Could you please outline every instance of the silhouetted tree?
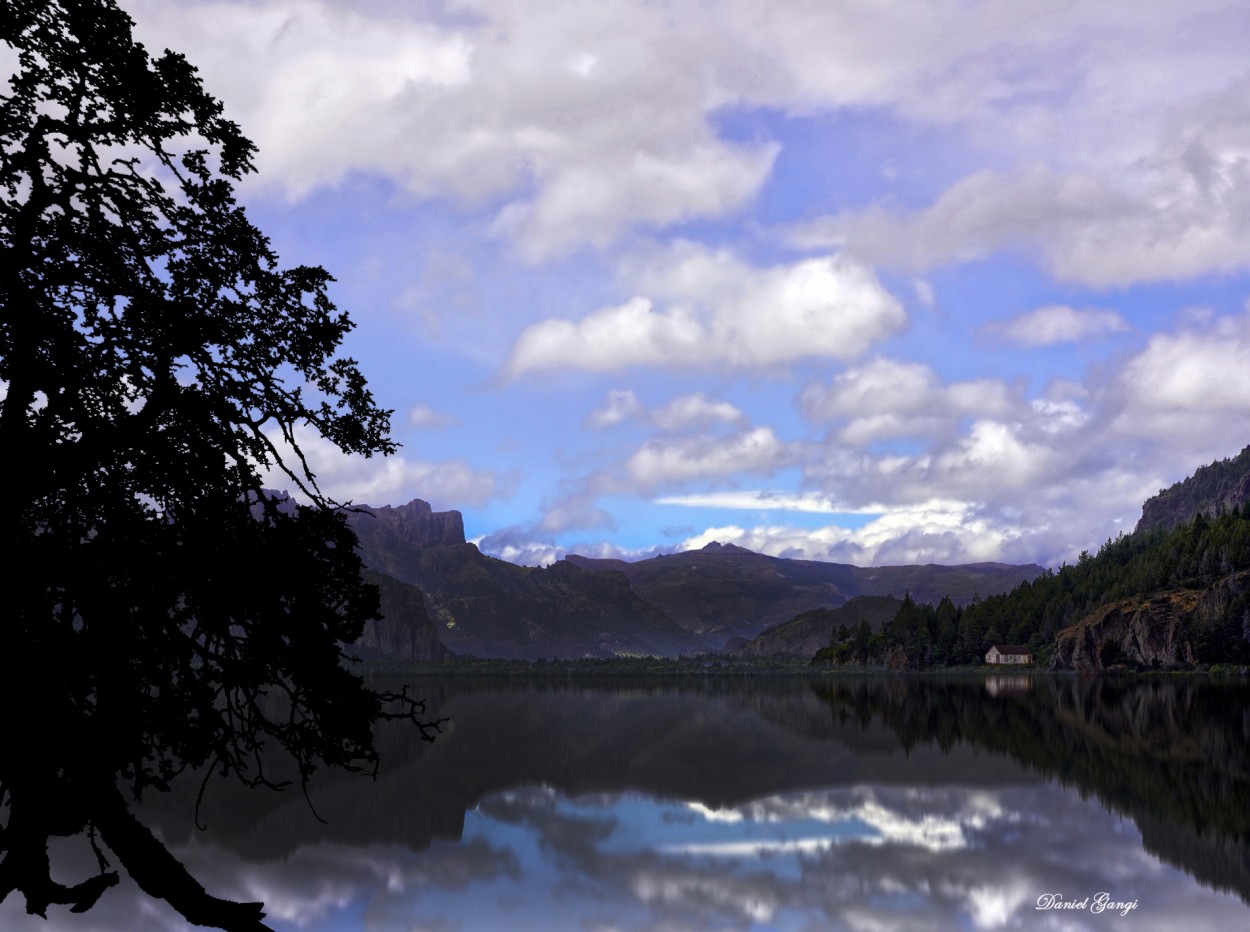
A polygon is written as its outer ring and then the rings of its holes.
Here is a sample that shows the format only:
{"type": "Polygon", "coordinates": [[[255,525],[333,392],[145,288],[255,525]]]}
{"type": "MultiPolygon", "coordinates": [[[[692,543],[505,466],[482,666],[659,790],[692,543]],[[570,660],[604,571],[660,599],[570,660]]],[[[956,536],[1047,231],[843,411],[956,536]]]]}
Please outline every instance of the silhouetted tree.
{"type": "Polygon", "coordinates": [[[132,39],[132,21],[109,0],[6,0],[0,7],[0,39],[19,56],[0,101],[0,435],[8,476],[0,503],[0,538],[7,544],[0,671],[4,748],[0,755],[0,899],[20,891],[29,912],[45,916],[50,903],[86,911],[116,879],[116,860],[148,894],[166,899],[193,924],[260,930],[261,906],[212,898],[133,815],[132,805],[147,790],[163,790],[187,768],[235,776],[254,787],[277,783],[266,763],[284,751],[304,782],[319,764],[365,770],[377,765],[370,728],[381,716],[409,716],[430,737],[419,702],[374,693],[342,665],[343,648],[377,612],[377,591],[362,583],[354,535],[317,486],[299,449],[300,430],[319,435],[349,454],[390,453],[389,413],[376,406],[354,361],[335,355],[350,322],[327,298],[328,273],[318,267],[279,268],[270,245],[235,201],[232,185],[251,169],[253,147],[203,89],[194,69],[175,52],[152,57],[132,39]],[[82,836],[98,856],[99,873],[68,885],[50,878],[49,836],[82,836]],[[279,467],[314,505],[297,508],[262,492],[260,475],[279,467]]]}

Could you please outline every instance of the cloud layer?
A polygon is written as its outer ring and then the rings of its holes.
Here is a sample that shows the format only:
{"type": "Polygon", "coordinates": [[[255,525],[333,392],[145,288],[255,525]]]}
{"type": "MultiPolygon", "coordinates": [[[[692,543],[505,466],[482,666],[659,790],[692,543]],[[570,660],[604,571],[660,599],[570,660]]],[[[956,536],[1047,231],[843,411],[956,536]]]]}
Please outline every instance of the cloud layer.
{"type": "Polygon", "coordinates": [[[893,4],[746,0],[687,3],[466,0],[453,4],[334,0],[125,0],[149,46],[184,50],[259,147],[259,173],[242,192],[274,225],[291,261],[327,262],[359,316],[353,347],[367,373],[378,370],[409,458],[365,463],[319,462],[319,475],[338,496],[384,504],[416,495],[465,510],[470,532],[512,559],[546,559],[576,544],[636,554],[703,541],[713,532],[768,551],[859,561],[1006,559],[1057,563],[1131,525],[1145,496],[1250,441],[1250,329],[1241,310],[1250,288],[1250,13],[1223,0],[1197,0],[893,4]],[[813,528],[815,501],[843,509],[813,528]]]}
{"type": "Polygon", "coordinates": [[[755,269],[728,253],[681,248],[674,260],[641,276],[667,304],[659,310],[653,297],[637,296],[619,305],[602,308],[578,320],[546,319],[522,331],[503,369],[510,379],[529,372],[558,369],[610,372],[637,366],[700,368],[766,369],[812,357],[849,361],[903,326],[906,318],[901,305],[883,288],[869,269],[836,257],[804,260],[790,265],[755,269]]]}

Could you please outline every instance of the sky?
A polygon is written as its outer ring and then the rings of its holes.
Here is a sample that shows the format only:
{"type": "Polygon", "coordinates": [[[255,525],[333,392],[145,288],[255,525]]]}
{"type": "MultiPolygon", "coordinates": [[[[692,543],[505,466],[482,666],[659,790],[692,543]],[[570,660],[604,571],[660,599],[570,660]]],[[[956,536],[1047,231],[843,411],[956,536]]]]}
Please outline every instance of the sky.
{"type": "Polygon", "coordinates": [[[331,297],[358,325],[345,344],[392,417],[400,452],[386,459],[347,459],[314,435],[303,439],[324,491],[341,500],[392,506],[417,498],[463,513],[467,534],[485,553],[533,565],[570,553],[635,558],[722,541],[773,555],[869,565],[998,561],[1056,566],[1134,526],[1146,497],[1250,443],[1250,4],[1195,0],[934,0],[923,4],[885,0],[463,0],[121,0],[149,48],[183,51],[260,151],[239,195],[286,265],[323,264],[336,278],[331,297]]]}

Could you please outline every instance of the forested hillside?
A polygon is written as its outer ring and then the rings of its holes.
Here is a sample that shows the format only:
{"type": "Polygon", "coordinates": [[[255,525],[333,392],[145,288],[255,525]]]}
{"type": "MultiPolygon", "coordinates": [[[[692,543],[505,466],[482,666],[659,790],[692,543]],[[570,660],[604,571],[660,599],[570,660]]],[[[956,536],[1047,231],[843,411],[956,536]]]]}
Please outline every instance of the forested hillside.
{"type": "Polygon", "coordinates": [[[1192,476],[1161,491],[1144,504],[1142,516],[1137,525],[1136,532],[1173,528],[1190,521],[1198,514],[1217,515],[1236,507],[1245,507],[1250,501],[1250,445],[1236,456],[1217,461],[1197,469],[1192,476]]]}
{"type": "MultiPolygon", "coordinates": [[[[1094,556],[1084,551],[1074,564],[1048,571],[1008,592],[959,607],[944,599],[937,607],[907,599],[883,631],[869,639],[833,635],[829,652],[821,653],[821,662],[858,663],[908,669],[981,663],[990,644],[1024,644],[1034,651],[1038,664],[1099,669],[1119,663],[1141,667],[1250,663],[1250,509],[1237,504],[1218,514],[1227,490],[1246,484],[1224,467],[1239,462],[1250,471],[1250,455],[1199,470],[1195,478],[1161,493],[1174,507],[1194,508],[1195,518],[1171,527],[1162,521],[1106,542],[1094,556]],[[1078,633],[1096,640],[1075,651],[1071,646],[1056,652],[1057,640],[1064,631],[1070,639],[1078,633]]],[[[1143,514],[1165,514],[1148,502],[1143,514]]]]}

